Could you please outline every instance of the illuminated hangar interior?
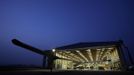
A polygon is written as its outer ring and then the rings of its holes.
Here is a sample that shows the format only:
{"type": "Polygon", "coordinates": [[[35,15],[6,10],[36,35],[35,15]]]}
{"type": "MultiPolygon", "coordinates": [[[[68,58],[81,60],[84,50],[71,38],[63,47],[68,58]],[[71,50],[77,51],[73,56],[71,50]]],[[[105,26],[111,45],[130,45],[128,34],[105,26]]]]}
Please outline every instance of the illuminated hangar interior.
{"type": "Polygon", "coordinates": [[[54,60],[53,64],[54,64],[53,68],[56,69],[60,69],[64,70],[69,69],[84,70],[120,70],[121,68],[121,63],[118,52],[117,53],[117,48],[115,47],[104,47],[100,48],[80,48],[65,50],[59,50],[53,49],[53,51],[55,55],[56,56],[60,58],[55,60],[54,60]]]}
{"type": "Polygon", "coordinates": [[[65,46],[55,48],[51,50],[47,50],[43,51],[26,44],[21,42],[17,40],[14,40],[12,41],[14,44],[27,49],[31,51],[35,52],[44,56],[43,63],[43,67],[47,69],[60,70],[82,70],[97,71],[101,70],[106,71],[114,71],[123,70],[124,68],[124,63],[123,52],[121,47],[121,43],[120,41],[102,42],[98,42],[82,43],[78,43],[65,46]]]}

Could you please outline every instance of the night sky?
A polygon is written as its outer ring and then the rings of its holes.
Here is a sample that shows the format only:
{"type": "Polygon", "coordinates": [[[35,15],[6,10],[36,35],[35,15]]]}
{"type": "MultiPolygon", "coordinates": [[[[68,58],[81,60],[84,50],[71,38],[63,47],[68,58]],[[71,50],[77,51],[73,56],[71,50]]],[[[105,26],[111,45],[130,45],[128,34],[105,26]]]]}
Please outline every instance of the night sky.
{"type": "Polygon", "coordinates": [[[50,50],[53,48],[65,45],[81,42],[87,42],[108,41],[112,41],[121,39],[125,41],[124,42],[129,48],[131,53],[133,54],[134,44],[134,0],[0,0],[0,65],[22,64],[30,65],[29,64],[37,65],[41,66],[42,64],[42,56],[12,44],[11,40],[15,38],[26,43],[43,50],[50,50]]]}

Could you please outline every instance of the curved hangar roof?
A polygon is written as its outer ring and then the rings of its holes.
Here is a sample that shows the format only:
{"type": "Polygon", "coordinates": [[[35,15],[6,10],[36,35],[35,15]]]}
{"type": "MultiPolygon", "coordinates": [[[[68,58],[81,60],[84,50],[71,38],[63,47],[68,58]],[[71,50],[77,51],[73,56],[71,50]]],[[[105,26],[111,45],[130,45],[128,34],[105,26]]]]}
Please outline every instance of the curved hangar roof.
{"type": "Polygon", "coordinates": [[[101,42],[87,42],[77,43],[69,45],[58,47],[54,49],[58,49],[63,50],[66,49],[70,49],[79,48],[90,47],[103,46],[109,46],[113,45],[117,46],[121,44],[122,44],[122,40],[118,40],[120,41],[115,41],[101,42]]]}

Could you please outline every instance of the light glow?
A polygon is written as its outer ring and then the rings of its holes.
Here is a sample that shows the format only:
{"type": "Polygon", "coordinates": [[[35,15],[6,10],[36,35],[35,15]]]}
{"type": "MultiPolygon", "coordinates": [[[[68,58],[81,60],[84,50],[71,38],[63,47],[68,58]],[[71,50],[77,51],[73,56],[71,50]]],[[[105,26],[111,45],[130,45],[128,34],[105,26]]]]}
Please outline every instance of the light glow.
{"type": "Polygon", "coordinates": [[[53,49],[52,48],[52,52],[55,52],[57,50],[53,49]]]}

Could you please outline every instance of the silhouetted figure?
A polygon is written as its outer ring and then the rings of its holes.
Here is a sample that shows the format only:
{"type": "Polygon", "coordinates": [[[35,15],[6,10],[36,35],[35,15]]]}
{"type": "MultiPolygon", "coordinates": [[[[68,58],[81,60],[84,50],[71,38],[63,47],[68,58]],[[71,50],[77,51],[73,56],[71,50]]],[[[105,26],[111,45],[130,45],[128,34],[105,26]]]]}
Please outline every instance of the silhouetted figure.
{"type": "Polygon", "coordinates": [[[89,68],[92,70],[94,70],[94,67],[92,66],[89,68]]]}

